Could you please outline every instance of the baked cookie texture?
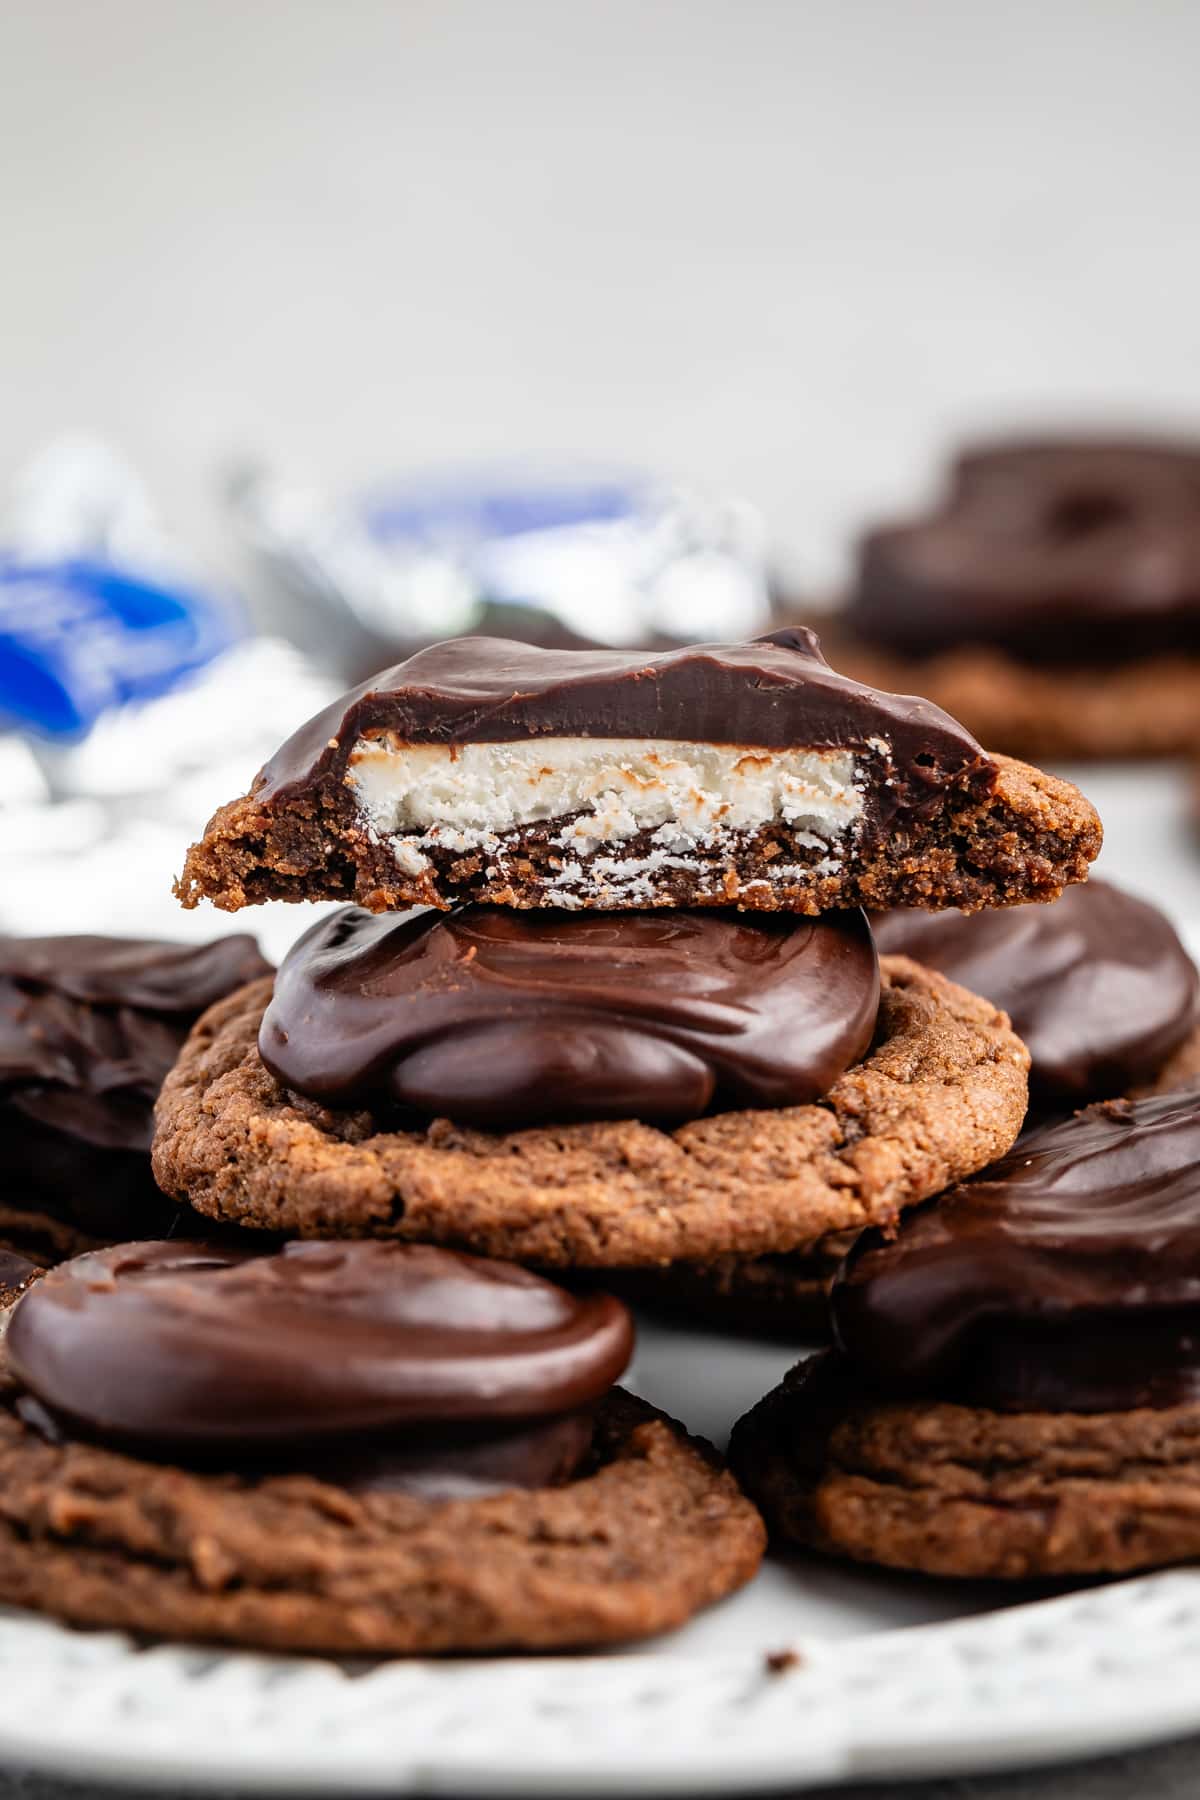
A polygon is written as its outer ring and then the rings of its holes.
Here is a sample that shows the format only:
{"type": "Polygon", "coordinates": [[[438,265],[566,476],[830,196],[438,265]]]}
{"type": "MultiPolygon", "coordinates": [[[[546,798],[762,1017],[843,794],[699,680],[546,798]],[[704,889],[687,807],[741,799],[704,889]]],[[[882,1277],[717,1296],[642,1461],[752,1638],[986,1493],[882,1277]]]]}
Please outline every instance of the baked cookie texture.
{"type": "Polygon", "coordinates": [[[1127,1097],[1133,1099],[1152,1094],[1165,1094],[1200,1079],[1200,1026],[1197,1027],[1167,1061],[1151,1082],[1130,1091],[1127,1097]]]}
{"type": "Polygon", "coordinates": [[[11,1205],[0,1200],[0,1250],[23,1256],[42,1268],[49,1268],[84,1252],[102,1247],[108,1240],[92,1236],[82,1231],[74,1224],[46,1213],[11,1205]]]}
{"type": "Polygon", "coordinates": [[[78,1442],[51,1444],[20,1420],[10,1385],[0,1401],[0,1583],[6,1603],[38,1609],[71,1623],[285,1650],[369,1655],[582,1648],[638,1639],[672,1628],[751,1579],[766,1540],[760,1517],[710,1450],[652,1407],[616,1388],[599,1407],[590,1472],[560,1488],[505,1493],[474,1500],[430,1501],[399,1493],[356,1493],[304,1476],[258,1478],[193,1473],[78,1442]]]}
{"type": "Polygon", "coordinates": [[[1200,1553],[1200,1403],[1116,1413],[1001,1413],[949,1403],[879,1401],[863,1388],[833,1352],[800,1363],[734,1427],[729,1462],[778,1539],[865,1561],[942,1576],[1007,1579],[1121,1573],[1193,1559],[1200,1553]]]}
{"type": "MultiPolygon", "coordinates": [[[[997,756],[995,785],[981,796],[977,780],[960,792],[949,787],[929,816],[835,860],[781,824],[766,827],[735,848],[692,857],[695,866],[668,870],[649,892],[591,880],[570,903],[588,907],[745,905],[755,910],[784,910],[813,915],[835,908],[934,905],[966,908],[1056,899],[1065,884],[1083,880],[1100,849],[1102,830],[1095,810],[1073,785],[1022,763],[997,756]],[[786,880],[776,875],[774,865],[792,870],[786,880]]],[[[445,909],[461,900],[526,907],[563,905],[563,891],[554,885],[562,871],[561,818],[500,835],[496,852],[429,851],[424,868],[408,875],[398,867],[394,851],[371,834],[335,782],[327,782],[318,792],[283,805],[251,793],[220,808],[189,853],[175,893],[190,908],[204,898],[232,912],[264,900],[340,899],[380,912],[422,904],[445,909]]],[[[622,861],[635,862],[653,854],[648,831],[622,844],[622,861]]],[[[602,852],[596,850],[578,859],[586,871],[602,852]]]]}
{"type": "Polygon", "coordinates": [[[822,635],[837,666],[859,681],[900,691],[917,691],[958,718],[995,751],[1050,762],[1120,758],[1159,758],[1200,752],[1200,657],[1181,654],[1147,657],[1108,667],[1037,667],[994,647],[969,646],[916,659],[888,652],[832,625],[822,635]]]}
{"type": "Polygon", "coordinates": [[[821,1103],[801,1107],[711,1115],[667,1132],[630,1120],[489,1134],[436,1119],[423,1131],[381,1131],[369,1112],[334,1113],[282,1088],[260,1061],[256,1036],[273,984],[259,981],[208,1010],[190,1037],[158,1100],[154,1168],[161,1188],[213,1218],[308,1237],[391,1236],[444,1244],[544,1266],[631,1267],[792,1250],[834,1232],[893,1222],[902,1210],[988,1164],[1008,1149],[1020,1129],[1027,1103],[1028,1054],[996,1008],[904,958],[882,958],[882,996],[875,1044],[864,1061],[842,1074],[821,1103]]]}
{"type": "Polygon", "coordinates": [[[834,1233],[812,1245],[787,1254],[745,1258],[727,1256],[703,1263],[675,1263],[662,1268],[620,1272],[606,1284],[628,1300],[647,1309],[709,1328],[802,1344],[826,1342],[830,1331],[828,1299],[834,1277],[857,1232],[834,1233]]]}

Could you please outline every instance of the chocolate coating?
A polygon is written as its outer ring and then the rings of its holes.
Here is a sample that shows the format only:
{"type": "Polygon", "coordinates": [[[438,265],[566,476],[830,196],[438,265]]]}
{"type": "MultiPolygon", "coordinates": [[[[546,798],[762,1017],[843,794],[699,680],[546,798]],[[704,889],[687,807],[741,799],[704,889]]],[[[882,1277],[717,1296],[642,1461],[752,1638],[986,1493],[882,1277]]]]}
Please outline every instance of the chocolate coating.
{"type": "Polygon", "coordinates": [[[470,1486],[531,1485],[560,1478],[587,1448],[586,1415],[626,1366],[632,1349],[632,1323],[621,1303],[605,1295],[574,1296],[519,1267],[424,1246],[308,1241],[262,1256],[222,1246],[142,1243],[91,1253],[59,1266],[27,1293],[13,1312],[8,1334],[8,1360],[18,1381],[58,1426],[147,1454],[209,1460],[223,1455],[241,1469],[288,1464],[358,1484],[428,1488],[428,1476],[450,1474],[470,1486]]]}
{"type": "Polygon", "coordinates": [[[27,1205],[68,1219],[95,1236],[136,1235],[155,1228],[171,1213],[152,1180],[149,1165],[154,1100],[195,1019],[213,1002],[270,970],[251,937],[241,933],[201,946],[90,936],[35,938],[0,936],[0,1166],[9,1203],[27,1205]]]}
{"type": "Polygon", "coordinates": [[[1005,1010],[1032,1054],[1031,1095],[1036,1103],[1077,1105],[1119,1095],[1153,1078],[1196,1025],[1200,976],[1169,920],[1157,908],[1097,879],[1067,889],[1055,904],[984,910],[974,915],[901,908],[871,919],[876,943],[882,954],[904,954],[942,973],[1005,1010]]]}
{"type": "Polygon", "coordinates": [[[848,1257],[834,1285],[832,1308],[837,1344],[866,1378],[881,1389],[1003,1409],[1088,1412],[1180,1403],[1200,1397],[1200,1086],[1142,1100],[1107,1102],[1025,1137],[1007,1158],[925,1207],[904,1216],[891,1243],[868,1231],[848,1257]]]}
{"type": "Polygon", "coordinates": [[[858,581],[846,613],[857,632],[908,654],[924,655],[970,643],[997,646],[1037,662],[1059,660],[1088,665],[1200,648],[1200,443],[1082,438],[1003,443],[970,450],[954,466],[947,496],[937,511],[914,523],[885,527],[868,535],[862,545],[858,581]]]}
{"type": "Polygon", "coordinates": [[[532,913],[467,906],[449,914],[429,912],[405,919],[348,908],[312,926],[284,959],[258,1038],[263,1061],[285,1086],[335,1108],[400,1106],[486,1128],[632,1117],[659,1124],[681,1122],[709,1110],[798,1105],[817,1099],[870,1046],[879,1002],[878,962],[864,914],[854,911],[818,919],[700,912],[532,913]]]}
{"type": "Polygon", "coordinates": [[[339,783],[358,738],[385,731],[416,745],[503,742],[548,736],[657,738],[761,747],[856,748],[881,737],[889,742],[906,784],[894,799],[915,804],[921,790],[936,791],[964,771],[978,769],[985,785],[995,776],[976,741],[948,715],[922,699],[884,694],[833,672],[823,658],[814,632],[787,627],[749,644],[701,645],[668,652],[550,651],[485,637],[456,639],[426,649],[359,686],[300,728],[261,771],[252,790],[261,801],[294,796],[330,777],[339,783]]]}

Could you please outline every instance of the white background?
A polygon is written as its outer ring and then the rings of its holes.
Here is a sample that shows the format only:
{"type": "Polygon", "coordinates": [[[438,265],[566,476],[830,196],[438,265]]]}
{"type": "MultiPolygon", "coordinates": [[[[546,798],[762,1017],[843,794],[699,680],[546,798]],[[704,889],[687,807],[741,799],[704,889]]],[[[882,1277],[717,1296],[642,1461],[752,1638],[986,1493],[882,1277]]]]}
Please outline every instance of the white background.
{"type": "Polygon", "coordinates": [[[796,574],[822,584],[863,513],[920,490],[948,433],[997,418],[1115,416],[1200,422],[1200,104],[1200,6],[1181,0],[290,0],[0,0],[0,474],[59,425],[98,425],[140,458],[183,524],[220,549],[210,483],[227,458],[246,451],[332,483],[478,452],[572,450],[624,457],[749,496],[763,505],[796,574]]]}

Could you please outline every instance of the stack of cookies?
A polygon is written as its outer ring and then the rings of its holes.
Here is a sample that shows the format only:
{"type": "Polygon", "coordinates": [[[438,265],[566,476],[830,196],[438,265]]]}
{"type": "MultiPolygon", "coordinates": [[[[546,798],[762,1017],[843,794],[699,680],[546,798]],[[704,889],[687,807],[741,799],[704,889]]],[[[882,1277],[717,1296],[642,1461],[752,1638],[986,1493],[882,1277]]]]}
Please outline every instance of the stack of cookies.
{"type": "MultiPolygon", "coordinates": [[[[707,1448],[614,1384],[633,1348],[628,1312],[595,1286],[640,1279],[685,1291],[701,1272],[782,1263],[812,1273],[867,1226],[906,1242],[902,1216],[1005,1158],[1027,1118],[1029,1053],[999,1006],[905,953],[877,954],[865,910],[912,919],[1051,901],[1084,878],[1101,840],[1095,813],[1071,785],[985,750],[930,703],[877,692],[831,671],[810,632],[789,629],[758,641],[654,654],[538,651],[486,638],[439,645],[356,690],[296,734],[190,851],[178,892],[234,911],[271,898],[343,902],[302,936],[278,971],[239,984],[198,1019],[162,1088],[153,1161],[159,1188],[216,1239],[98,1248],[34,1281],[14,1311],[0,1437],[0,1576],[6,1596],[78,1621],[292,1647],[400,1651],[588,1645],[661,1631],[750,1578],[764,1548],[759,1515],[707,1448]]],[[[739,1433],[738,1470],[781,1530],[861,1555],[874,1551],[776,1501],[798,1446],[773,1426],[739,1433]]],[[[1161,1019],[1132,1052],[1139,1081],[1153,1081],[1184,1041],[1161,1019]]]]}

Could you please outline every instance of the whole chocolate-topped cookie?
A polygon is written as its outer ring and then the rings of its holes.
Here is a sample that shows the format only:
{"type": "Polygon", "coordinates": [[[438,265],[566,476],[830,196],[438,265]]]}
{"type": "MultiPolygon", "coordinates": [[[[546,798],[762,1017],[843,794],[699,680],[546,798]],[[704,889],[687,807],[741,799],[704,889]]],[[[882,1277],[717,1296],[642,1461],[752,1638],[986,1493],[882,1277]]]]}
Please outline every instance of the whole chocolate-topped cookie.
{"type": "Polygon", "coordinates": [[[1004,1152],[1018,1133],[1027,1103],[1027,1053],[992,1005],[899,957],[879,967],[865,916],[854,911],[815,918],[708,910],[605,913],[466,908],[399,919],[348,908],[316,924],[288,953],[275,984],[257,982],[212,1010],[196,1027],[161,1095],[153,1163],[162,1188],[215,1219],[308,1236],[381,1236],[433,1241],[553,1266],[623,1268],[794,1250],[830,1233],[884,1221],[1004,1152]]]}
{"type": "MultiPolygon", "coordinates": [[[[1200,976],[1170,922],[1158,909],[1094,878],[1073,888],[1051,906],[983,910],[976,914],[901,908],[872,918],[872,933],[881,952],[902,954],[987,998],[1009,1015],[1014,1029],[1030,1051],[1030,1122],[1102,1099],[1177,1086],[1200,1073],[1200,976]]],[[[826,1341],[829,1331],[828,1296],[833,1276],[850,1243],[844,1233],[789,1255],[747,1259],[729,1257],[642,1273],[619,1287],[645,1305],[690,1316],[709,1325],[808,1343],[826,1341]]]]}
{"type": "Polygon", "coordinates": [[[1101,841],[1095,812],[1073,787],[1037,771],[988,756],[956,721],[923,700],[871,690],[830,670],[811,631],[795,627],[752,642],[661,652],[547,651],[489,638],[461,639],[428,648],[351,692],[296,733],[257,776],[249,794],[223,807],[191,850],[177,892],[189,907],[205,896],[229,911],[269,898],[352,898],[372,911],[475,900],[515,907],[630,909],[729,905],[815,914],[830,908],[903,904],[992,905],[1053,898],[1067,882],[1082,879],[1101,841]]]}
{"type": "Polygon", "coordinates": [[[1200,1070],[1200,975],[1169,920],[1158,908],[1098,879],[1068,890],[1055,905],[977,913],[900,909],[872,918],[872,931],[880,951],[907,955],[990,999],[1005,1012],[1031,1053],[1030,1092],[1034,1108],[1075,1107],[1158,1084],[1171,1085],[1200,1070]]]}
{"type": "Polygon", "coordinates": [[[305,1242],[263,1255],[213,1245],[146,1243],[85,1255],[41,1277],[10,1314],[0,1398],[0,1576],[6,1600],[79,1623],[277,1648],[377,1654],[578,1647],[641,1637],[674,1625],[748,1580],[762,1556],[763,1525],[709,1450],[647,1405],[613,1387],[632,1351],[632,1325],[622,1304],[601,1294],[574,1296],[523,1269],[420,1245],[305,1242]]]}
{"type": "Polygon", "coordinates": [[[1027,1136],[1008,1159],[903,1220],[893,1240],[864,1233],[837,1276],[831,1298],[837,1349],[800,1365],[735,1428],[730,1459],[779,1535],[866,1560],[941,1574],[1008,1577],[1117,1572],[1194,1558],[1200,1551],[1200,1217],[1195,1174],[1200,1158],[1200,1086],[1168,1094],[1103,1104],[1027,1136]]]}
{"type": "Polygon", "coordinates": [[[0,1237],[15,1241],[38,1261],[51,1261],[97,1240],[150,1235],[164,1229],[176,1212],[154,1185],[150,1164],[154,1101],[194,1022],[211,1004],[271,970],[248,935],[231,936],[200,946],[89,935],[35,938],[0,935],[0,1167],[3,1171],[0,1237]]]}
{"type": "Polygon", "coordinates": [[[970,448],[954,464],[942,502],[924,518],[874,529],[862,541],[857,576],[836,632],[841,665],[865,680],[917,688],[962,719],[990,745],[1020,755],[1051,757],[1173,754],[1197,745],[1200,735],[1200,443],[1081,436],[1001,442],[970,448]]]}

